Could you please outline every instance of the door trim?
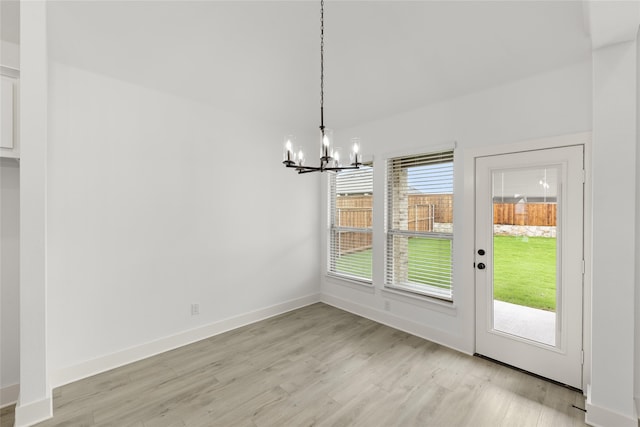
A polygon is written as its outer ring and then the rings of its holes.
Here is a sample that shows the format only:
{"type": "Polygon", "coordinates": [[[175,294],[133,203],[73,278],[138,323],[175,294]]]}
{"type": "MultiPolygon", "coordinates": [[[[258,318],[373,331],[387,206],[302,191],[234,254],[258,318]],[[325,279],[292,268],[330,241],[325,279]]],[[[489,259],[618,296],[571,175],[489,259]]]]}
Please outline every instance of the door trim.
{"type": "MultiPolygon", "coordinates": [[[[583,279],[583,340],[584,360],[582,376],[583,384],[590,384],[591,380],[591,316],[592,280],[591,271],[592,255],[591,251],[592,239],[592,201],[591,194],[592,190],[591,175],[592,153],[592,132],[577,133],[529,140],[521,140],[506,144],[498,144],[489,146],[466,148],[462,150],[462,161],[464,169],[463,196],[465,206],[475,206],[475,162],[477,157],[483,157],[487,156],[578,145],[584,145],[585,188],[584,201],[584,228],[583,241],[584,245],[585,273],[583,279]]],[[[464,248],[462,258],[461,286],[470,287],[464,294],[469,296],[470,301],[464,301],[464,305],[469,307],[468,330],[472,337],[473,354],[476,348],[475,335],[476,320],[475,309],[475,270],[473,266],[475,258],[475,209],[463,209],[462,223],[470,225],[460,235],[461,244],[464,248]]]]}

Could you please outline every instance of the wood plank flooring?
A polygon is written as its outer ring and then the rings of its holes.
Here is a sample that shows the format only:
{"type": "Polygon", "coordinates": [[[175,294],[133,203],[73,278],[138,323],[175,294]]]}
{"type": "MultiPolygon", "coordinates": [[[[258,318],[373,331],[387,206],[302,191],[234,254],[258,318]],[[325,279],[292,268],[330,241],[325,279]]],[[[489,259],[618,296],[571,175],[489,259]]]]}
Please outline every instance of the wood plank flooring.
{"type": "Polygon", "coordinates": [[[584,413],[571,405],[584,408],[584,399],[581,394],[479,358],[475,358],[323,304],[310,306],[216,336],[206,340],[76,382],[54,390],[54,418],[38,426],[124,426],[147,427],[178,426],[453,426],[584,426],[584,413]]]}
{"type": "Polygon", "coordinates": [[[0,427],[10,427],[14,425],[14,417],[15,405],[10,405],[1,409],[0,410],[0,427]]]}

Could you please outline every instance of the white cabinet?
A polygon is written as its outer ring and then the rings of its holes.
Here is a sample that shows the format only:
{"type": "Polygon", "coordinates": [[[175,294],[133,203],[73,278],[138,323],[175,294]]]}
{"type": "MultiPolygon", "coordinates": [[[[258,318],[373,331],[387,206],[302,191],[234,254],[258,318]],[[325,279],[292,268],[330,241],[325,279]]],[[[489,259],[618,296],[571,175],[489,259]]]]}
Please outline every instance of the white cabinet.
{"type": "Polygon", "coordinates": [[[19,137],[18,114],[18,101],[19,79],[17,70],[9,69],[5,67],[0,67],[0,82],[0,157],[19,158],[19,137]]]}

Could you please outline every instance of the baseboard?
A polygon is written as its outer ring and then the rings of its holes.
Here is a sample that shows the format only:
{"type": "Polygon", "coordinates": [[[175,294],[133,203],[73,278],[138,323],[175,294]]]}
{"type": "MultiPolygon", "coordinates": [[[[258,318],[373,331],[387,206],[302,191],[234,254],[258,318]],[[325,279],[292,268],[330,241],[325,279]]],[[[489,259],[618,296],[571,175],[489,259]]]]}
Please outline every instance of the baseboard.
{"type": "Polygon", "coordinates": [[[470,355],[474,353],[466,351],[464,343],[459,339],[448,332],[434,328],[394,314],[389,312],[380,310],[367,306],[359,304],[331,295],[322,293],[321,296],[321,302],[388,326],[408,333],[470,355]]]}
{"type": "Polygon", "coordinates": [[[312,304],[320,302],[320,294],[313,294],[307,296],[291,300],[271,306],[225,319],[197,328],[130,348],[55,371],[51,374],[51,384],[53,388],[58,387],[85,378],[177,348],[244,326],[312,304]]]}
{"type": "Polygon", "coordinates": [[[27,404],[23,405],[19,403],[17,404],[15,412],[15,422],[14,427],[28,427],[52,417],[53,413],[52,403],[53,403],[52,397],[48,397],[48,398],[27,404]]]}
{"type": "Polygon", "coordinates": [[[586,409],[585,422],[589,425],[596,427],[607,427],[611,426],[622,427],[638,427],[638,422],[637,415],[631,417],[618,413],[606,408],[596,405],[591,402],[591,393],[590,386],[587,386],[587,392],[586,409]]]}
{"type": "Polygon", "coordinates": [[[20,386],[19,384],[12,385],[0,388],[0,409],[13,404],[17,402],[19,394],[20,386]]]}

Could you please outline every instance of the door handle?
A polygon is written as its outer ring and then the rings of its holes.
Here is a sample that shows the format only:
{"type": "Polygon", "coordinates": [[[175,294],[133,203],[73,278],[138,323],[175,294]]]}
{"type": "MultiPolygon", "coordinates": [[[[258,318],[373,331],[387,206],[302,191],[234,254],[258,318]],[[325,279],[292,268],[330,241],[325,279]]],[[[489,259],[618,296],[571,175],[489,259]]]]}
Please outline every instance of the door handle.
{"type": "Polygon", "coordinates": [[[485,264],[483,263],[478,263],[477,266],[478,269],[482,270],[486,268],[485,264]]]}

